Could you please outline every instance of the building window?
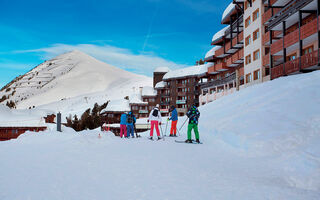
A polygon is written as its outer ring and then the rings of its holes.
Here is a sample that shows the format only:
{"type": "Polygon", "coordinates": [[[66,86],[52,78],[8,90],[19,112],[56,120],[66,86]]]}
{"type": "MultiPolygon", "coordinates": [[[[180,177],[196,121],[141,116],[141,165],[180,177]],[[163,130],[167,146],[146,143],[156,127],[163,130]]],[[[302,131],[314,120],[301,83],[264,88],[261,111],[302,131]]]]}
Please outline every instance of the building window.
{"type": "Polygon", "coordinates": [[[251,23],[251,17],[249,16],[245,21],[245,28],[247,28],[251,23]]]}
{"type": "Polygon", "coordinates": [[[254,61],[260,59],[260,50],[259,49],[255,51],[254,51],[253,55],[253,59],[254,61]]]}
{"type": "Polygon", "coordinates": [[[296,55],[298,54],[295,53],[293,54],[288,56],[287,59],[289,61],[295,60],[296,59],[296,55]]]}
{"type": "Polygon", "coordinates": [[[250,43],[251,45],[251,35],[250,35],[246,37],[245,41],[245,45],[248,46],[250,43]]]}
{"type": "Polygon", "coordinates": [[[246,83],[250,83],[252,80],[252,74],[250,73],[246,75],[246,83]]]}
{"type": "Polygon", "coordinates": [[[260,70],[256,70],[255,72],[254,70],[254,78],[253,76],[254,80],[259,80],[260,78],[260,70]]]}
{"type": "Polygon", "coordinates": [[[313,52],[313,46],[309,46],[311,47],[308,47],[304,49],[303,50],[303,55],[305,55],[313,52]]]}
{"type": "Polygon", "coordinates": [[[246,56],[245,60],[246,64],[250,64],[251,62],[251,54],[250,54],[246,56]]]}
{"type": "Polygon", "coordinates": [[[258,28],[257,30],[253,32],[253,41],[254,41],[260,37],[260,32],[258,28]]]}
{"type": "Polygon", "coordinates": [[[253,12],[253,21],[255,21],[258,17],[259,19],[259,9],[257,9],[257,10],[253,12]]]}

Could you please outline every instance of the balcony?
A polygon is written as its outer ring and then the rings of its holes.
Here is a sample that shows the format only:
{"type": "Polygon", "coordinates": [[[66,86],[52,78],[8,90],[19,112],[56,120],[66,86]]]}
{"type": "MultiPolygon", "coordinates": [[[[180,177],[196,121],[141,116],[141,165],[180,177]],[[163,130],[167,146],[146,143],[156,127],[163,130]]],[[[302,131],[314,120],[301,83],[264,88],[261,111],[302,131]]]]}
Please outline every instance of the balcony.
{"type": "MultiPolygon", "coordinates": [[[[299,63],[300,65],[300,58],[298,58],[287,62],[283,64],[278,65],[271,69],[272,74],[271,78],[273,79],[286,75],[299,72],[300,70],[299,63]]],[[[301,57],[301,70],[307,69],[309,68],[317,65],[319,61],[318,52],[319,51],[312,51],[314,52],[305,55],[301,57]]]]}
{"type": "Polygon", "coordinates": [[[187,93],[185,92],[177,92],[177,96],[186,96],[187,93]]]}
{"type": "Polygon", "coordinates": [[[220,73],[215,70],[215,66],[212,66],[208,68],[208,73],[211,74],[217,74],[220,73]]]}
{"type": "MultiPolygon", "coordinates": [[[[265,34],[263,34],[262,39],[263,44],[268,45],[270,44],[270,31],[269,31],[265,34]]],[[[282,33],[282,31],[272,31],[273,35],[272,39],[273,38],[274,39],[271,41],[275,41],[275,39],[280,39],[276,37],[282,33]]]]}
{"type": "Polygon", "coordinates": [[[185,88],[186,86],[186,84],[180,83],[179,83],[175,86],[178,88],[185,88]]]}
{"type": "Polygon", "coordinates": [[[148,110],[139,110],[139,114],[148,114],[149,113],[148,110]]]}
{"type": "Polygon", "coordinates": [[[230,67],[235,67],[244,62],[243,61],[244,53],[243,55],[244,50],[242,49],[238,51],[237,52],[227,59],[227,66],[230,67]]]}
{"type": "Polygon", "coordinates": [[[263,58],[262,62],[263,66],[268,66],[270,63],[270,54],[266,54],[268,55],[263,56],[263,58]]]}
{"type": "Polygon", "coordinates": [[[168,113],[169,111],[169,109],[160,109],[160,112],[163,113],[168,113]]]}
{"type": "Polygon", "coordinates": [[[177,108],[177,112],[180,113],[185,113],[186,114],[187,113],[187,109],[185,108],[177,108]]]}
{"type": "Polygon", "coordinates": [[[226,71],[230,68],[228,68],[226,62],[220,62],[222,63],[215,64],[215,71],[221,72],[222,71],[226,71]]]}
{"type": "Polygon", "coordinates": [[[186,104],[187,101],[185,100],[178,100],[177,99],[176,104],[186,104]]]}
{"type": "Polygon", "coordinates": [[[262,16],[262,22],[263,24],[267,22],[270,18],[279,12],[281,9],[281,8],[271,8],[267,10],[262,16]],[[273,13],[273,14],[272,16],[272,11],[273,13]],[[273,9],[273,11],[271,10],[273,9]]]}
{"type": "Polygon", "coordinates": [[[236,80],[236,73],[233,73],[231,74],[227,77],[224,78],[220,80],[208,81],[210,82],[204,83],[199,85],[201,89],[216,87],[227,84],[228,83],[232,82],[236,80]]]}
{"type": "Polygon", "coordinates": [[[238,36],[238,39],[236,35],[233,36],[235,36],[232,40],[232,47],[231,45],[231,41],[226,42],[225,47],[219,48],[221,49],[216,50],[215,55],[217,57],[225,57],[229,54],[226,53],[232,53],[236,52],[239,48],[243,47],[243,31],[241,31],[238,36]]]}
{"type": "MultiPolygon", "coordinates": [[[[301,38],[302,40],[307,38],[311,36],[312,35],[317,33],[317,19],[315,19],[310,22],[306,24],[301,27],[301,34],[300,32],[301,38]]],[[[296,30],[284,36],[284,47],[287,48],[299,42],[299,29],[296,29],[296,30]]],[[[283,37],[276,42],[271,45],[271,54],[273,55],[283,50],[283,37]]]]}
{"type": "Polygon", "coordinates": [[[160,105],[170,105],[170,101],[162,101],[161,100],[160,105]]]}

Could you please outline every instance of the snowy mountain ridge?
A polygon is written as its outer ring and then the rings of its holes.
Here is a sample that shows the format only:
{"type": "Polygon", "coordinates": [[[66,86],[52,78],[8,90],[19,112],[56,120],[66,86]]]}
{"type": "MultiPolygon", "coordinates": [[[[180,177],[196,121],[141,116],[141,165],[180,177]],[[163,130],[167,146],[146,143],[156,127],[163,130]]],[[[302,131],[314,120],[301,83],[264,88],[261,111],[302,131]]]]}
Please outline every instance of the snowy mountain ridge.
{"type": "Polygon", "coordinates": [[[20,76],[4,87],[0,93],[0,98],[3,97],[7,100],[1,102],[4,104],[8,101],[14,101],[19,109],[24,109],[35,106],[47,104],[65,99],[72,98],[86,94],[97,93],[108,93],[108,91],[112,89],[112,94],[122,99],[125,95],[120,91],[132,91],[133,86],[137,88],[143,86],[152,85],[152,79],[148,77],[132,73],[115,67],[103,62],[99,61],[88,55],[77,50],[75,50],[58,56],[39,65],[24,75],[20,76]]]}

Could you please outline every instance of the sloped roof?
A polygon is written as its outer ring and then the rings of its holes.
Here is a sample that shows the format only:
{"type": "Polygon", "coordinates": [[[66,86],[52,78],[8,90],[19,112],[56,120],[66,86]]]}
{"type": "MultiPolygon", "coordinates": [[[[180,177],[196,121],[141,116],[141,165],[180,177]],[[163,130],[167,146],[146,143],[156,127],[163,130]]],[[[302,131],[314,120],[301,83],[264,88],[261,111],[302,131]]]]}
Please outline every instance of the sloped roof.
{"type": "Polygon", "coordinates": [[[213,65],[212,63],[208,63],[206,64],[195,66],[193,66],[181,69],[173,70],[167,73],[163,78],[165,80],[176,78],[189,77],[198,76],[196,77],[202,76],[206,74],[208,70],[208,67],[213,65]]]}

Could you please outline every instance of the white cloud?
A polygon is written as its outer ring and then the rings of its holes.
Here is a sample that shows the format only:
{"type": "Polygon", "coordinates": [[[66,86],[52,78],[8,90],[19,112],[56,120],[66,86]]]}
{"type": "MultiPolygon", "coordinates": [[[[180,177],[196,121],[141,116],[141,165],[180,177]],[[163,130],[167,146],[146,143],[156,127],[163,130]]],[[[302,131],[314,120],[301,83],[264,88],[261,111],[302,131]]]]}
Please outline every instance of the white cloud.
{"type": "Polygon", "coordinates": [[[166,66],[170,68],[170,69],[174,69],[186,67],[186,65],[181,64],[177,64],[171,61],[162,58],[158,56],[151,53],[147,54],[145,53],[139,54],[135,54],[128,49],[120,48],[114,46],[108,45],[79,44],[77,45],[59,44],[55,44],[50,47],[31,50],[16,51],[15,53],[27,53],[32,52],[41,53],[44,59],[48,60],[53,58],[56,56],[66,52],[74,50],[78,50],[88,54],[96,58],[97,59],[120,68],[149,76],[151,76],[153,71],[156,67],[162,66],[166,66]]]}

